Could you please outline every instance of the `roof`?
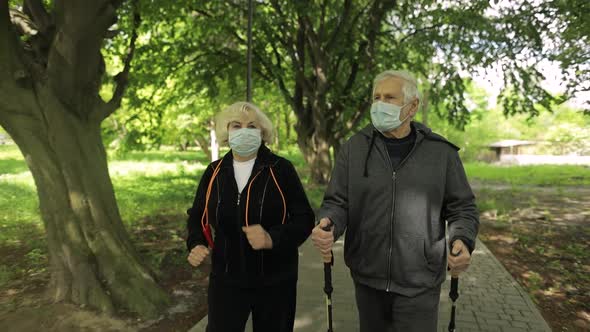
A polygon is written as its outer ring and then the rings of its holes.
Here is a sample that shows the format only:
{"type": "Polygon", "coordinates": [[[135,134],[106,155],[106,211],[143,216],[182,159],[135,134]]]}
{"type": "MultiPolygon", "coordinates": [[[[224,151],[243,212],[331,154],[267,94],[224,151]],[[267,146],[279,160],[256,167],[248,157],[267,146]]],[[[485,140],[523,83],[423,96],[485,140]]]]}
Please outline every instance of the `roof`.
{"type": "Polygon", "coordinates": [[[489,145],[487,146],[495,148],[510,147],[518,146],[533,145],[537,143],[533,141],[517,140],[502,140],[497,142],[496,142],[489,145]]]}

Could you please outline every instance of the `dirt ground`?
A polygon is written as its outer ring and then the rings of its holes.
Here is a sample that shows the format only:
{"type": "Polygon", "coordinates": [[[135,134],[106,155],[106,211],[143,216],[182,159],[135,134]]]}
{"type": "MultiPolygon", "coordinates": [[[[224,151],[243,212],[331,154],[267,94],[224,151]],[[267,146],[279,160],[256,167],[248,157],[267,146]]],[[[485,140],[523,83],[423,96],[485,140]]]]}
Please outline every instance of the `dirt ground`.
{"type": "Polygon", "coordinates": [[[518,282],[529,292],[553,331],[590,331],[590,188],[555,189],[545,188],[527,188],[523,190],[488,188],[482,187],[475,189],[479,200],[495,208],[482,213],[481,220],[480,237],[518,282]]]}
{"type": "MultiPolygon", "coordinates": [[[[136,331],[154,332],[167,331],[187,331],[207,313],[206,294],[210,264],[206,264],[198,269],[192,268],[186,262],[183,228],[178,226],[179,216],[157,216],[148,218],[134,225],[131,232],[138,249],[152,266],[157,267],[159,284],[172,296],[172,305],[160,316],[151,320],[142,320],[134,316],[122,314],[115,318],[97,314],[82,307],[62,303],[56,304],[48,303],[44,298],[44,292],[49,279],[49,273],[45,270],[46,258],[42,253],[25,245],[0,247],[0,264],[13,267],[23,273],[0,288],[0,331],[22,332],[39,331],[71,332],[136,331]],[[31,251],[40,257],[36,260],[31,260],[31,251]],[[32,262],[37,262],[36,266],[29,265],[32,262]]],[[[37,234],[40,241],[44,234],[37,234]]]]}

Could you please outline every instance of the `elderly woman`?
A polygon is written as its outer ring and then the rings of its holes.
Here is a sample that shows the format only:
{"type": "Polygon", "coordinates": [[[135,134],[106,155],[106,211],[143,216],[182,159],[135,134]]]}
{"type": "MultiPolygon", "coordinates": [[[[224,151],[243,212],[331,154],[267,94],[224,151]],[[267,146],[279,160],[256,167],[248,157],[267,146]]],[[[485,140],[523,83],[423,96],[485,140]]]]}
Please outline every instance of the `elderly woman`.
{"type": "Polygon", "coordinates": [[[197,267],[212,250],[212,265],[208,295],[208,331],[244,331],[246,321],[251,311],[254,331],[292,331],[296,304],[296,286],[298,271],[298,247],[306,240],[314,226],[314,215],[295,169],[289,161],[272,153],[264,144],[271,142],[273,134],[272,124],[263,112],[251,103],[239,102],[228,107],[216,117],[216,129],[219,143],[228,143],[231,150],[223,158],[210,164],[200,180],[192,208],[188,210],[188,231],[187,246],[189,251],[188,262],[197,267]]]}

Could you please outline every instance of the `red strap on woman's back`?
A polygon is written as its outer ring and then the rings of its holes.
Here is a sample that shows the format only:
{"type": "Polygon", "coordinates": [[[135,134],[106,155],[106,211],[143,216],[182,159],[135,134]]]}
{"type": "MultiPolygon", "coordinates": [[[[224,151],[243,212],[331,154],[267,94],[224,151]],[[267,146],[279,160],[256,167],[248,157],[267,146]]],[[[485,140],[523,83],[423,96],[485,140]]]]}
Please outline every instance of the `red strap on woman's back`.
{"type": "Polygon", "coordinates": [[[204,236],[210,248],[214,250],[214,242],[212,237],[211,230],[209,223],[208,209],[208,205],[212,188],[213,182],[219,171],[222,163],[223,159],[221,159],[215,169],[209,182],[206,194],[205,204],[204,211],[201,218],[201,224],[204,236]]]}

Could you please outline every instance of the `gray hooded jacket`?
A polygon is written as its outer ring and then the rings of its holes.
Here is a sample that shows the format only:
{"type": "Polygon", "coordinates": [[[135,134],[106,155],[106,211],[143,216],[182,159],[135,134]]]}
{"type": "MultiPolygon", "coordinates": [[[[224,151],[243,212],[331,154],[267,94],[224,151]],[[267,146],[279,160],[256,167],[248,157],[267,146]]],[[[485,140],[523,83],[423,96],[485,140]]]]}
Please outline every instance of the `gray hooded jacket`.
{"type": "Polygon", "coordinates": [[[334,235],[337,240],[346,230],[344,257],[354,280],[371,287],[412,297],[424,291],[438,286],[445,280],[446,264],[445,219],[448,223],[450,243],[457,239],[463,240],[472,252],[478,230],[479,220],[474,196],[466,177],[458,152],[458,148],[420,123],[412,122],[416,132],[416,141],[411,151],[396,169],[392,168],[386,146],[373,126],[369,125],[349,139],[341,148],[336,159],[334,170],[319,213],[319,218],[328,217],[335,223],[334,235]]]}

